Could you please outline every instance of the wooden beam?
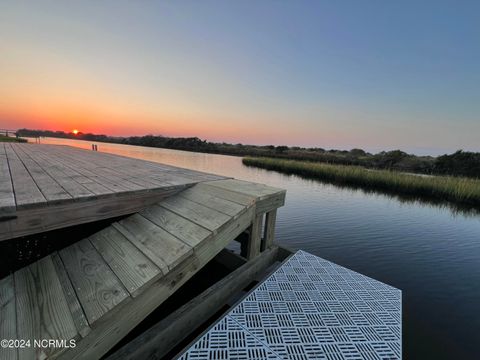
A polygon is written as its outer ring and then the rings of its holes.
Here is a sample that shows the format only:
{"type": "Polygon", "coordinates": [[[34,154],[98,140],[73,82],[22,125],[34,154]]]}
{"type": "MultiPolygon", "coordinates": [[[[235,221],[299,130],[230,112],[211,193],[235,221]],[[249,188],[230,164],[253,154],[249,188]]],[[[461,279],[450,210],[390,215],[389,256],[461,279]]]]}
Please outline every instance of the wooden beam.
{"type": "Polygon", "coordinates": [[[227,190],[230,194],[235,193],[241,196],[249,196],[255,198],[256,208],[256,214],[262,214],[268,212],[276,208],[283,206],[285,202],[286,191],[261,184],[259,184],[233,179],[226,179],[228,180],[213,181],[207,182],[206,185],[220,189],[227,190]]]}
{"type": "Polygon", "coordinates": [[[108,360],[127,359],[158,359],[164,356],[196,329],[211,317],[234,295],[242,290],[276,261],[278,256],[278,247],[272,247],[251,261],[249,261],[209,288],[192,300],[127,344],[109,357],[108,360]]]}
{"type": "Polygon", "coordinates": [[[257,256],[260,252],[261,238],[262,223],[263,219],[263,214],[259,214],[261,215],[256,215],[253,221],[248,242],[247,259],[249,260],[257,256]]]}
{"type": "Polygon", "coordinates": [[[275,209],[265,214],[267,215],[266,216],[264,233],[264,236],[261,247],[261,251],[263,251],[273,245],[275,234],[275,227],[276,223],[277,209],[275,209]]]}
{"type": "Polygon", "coordinates": [[[286,192],[284,191],[280,191],[280,192],[268,197],[264,197],[263,199],[258,199],[256,202],[256,210],[257,214],[262,214],[278,208],[283,206],[285,203],[286,192]]]}
{"type": "Polygon", "coordinates": [[[0,241],[71,226],[131,214],[141,210],[183,190],[187,187],[182,185],[174,189],[153,191],[139,194],[114,195],[97,199],[96,201],[81,201],[36,208],[18,210],[16,213],[16,218],[0,221],[0,241]]]}

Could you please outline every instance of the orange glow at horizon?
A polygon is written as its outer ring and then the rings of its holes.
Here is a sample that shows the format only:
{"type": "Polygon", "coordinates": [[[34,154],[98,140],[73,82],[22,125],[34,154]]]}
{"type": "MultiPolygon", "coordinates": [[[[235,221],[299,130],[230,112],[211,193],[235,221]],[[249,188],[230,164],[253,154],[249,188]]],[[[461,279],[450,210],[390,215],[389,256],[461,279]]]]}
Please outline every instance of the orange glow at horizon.
{"type": "Polygon", "coordinates": [[[283,144],[287,138],[293,143],[301,143],[304,138],[302,132],[279,126],[273,134],[271,130],[271,121],[260,121],[252,117],[240,122],[240,116],[224,116],[217,114],[211,114],[202,109],[196,113],[192,111],[175,111],[171,109],[153,109],[149,112],[139,108],[125,106],[121,107],[124,113],[120,113],[119,107],[108,102],[102,103],[87,103],[83,106],[72,106],[63,102],[59,96],[57,103],[53,100],[43,102],[42,106],[36,102],[27,102],[16,108],[11,108],[6,111],[0,107],[0,118],[9,119],[12,128],[26,128],[43,130],[64,131],[77,135],[80,131],[84,133],[103,134],[111,136],[141,136],[149,134],[176,137],[191,137],[195,136],[209,141],[220,142],[260,144],[283,144]]]}

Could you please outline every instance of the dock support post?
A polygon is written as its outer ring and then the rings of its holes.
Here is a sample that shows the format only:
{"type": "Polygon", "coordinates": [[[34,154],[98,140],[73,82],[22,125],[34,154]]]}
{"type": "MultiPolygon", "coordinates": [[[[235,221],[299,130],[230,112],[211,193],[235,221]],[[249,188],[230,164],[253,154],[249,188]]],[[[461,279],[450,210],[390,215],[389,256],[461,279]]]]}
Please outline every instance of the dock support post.
{"type": "Polygon", "coordinates": [[[266,216],[264,233],[264,237],[261,244],[261,251],[263,251],[268,248],[269,248],[273,245],[275,234],[275,227],[276,223],[277,209],[275,209],[265,214],[267,215],[266,216]]]}
{"type": "Polygon", "coordinates": [[[263,214],[258,214],[255,218],[251,227],[248,241],[247,256],[247,261],[255,257],[260,253],[261,239],[262,224],[263,218],[263,214]]]}

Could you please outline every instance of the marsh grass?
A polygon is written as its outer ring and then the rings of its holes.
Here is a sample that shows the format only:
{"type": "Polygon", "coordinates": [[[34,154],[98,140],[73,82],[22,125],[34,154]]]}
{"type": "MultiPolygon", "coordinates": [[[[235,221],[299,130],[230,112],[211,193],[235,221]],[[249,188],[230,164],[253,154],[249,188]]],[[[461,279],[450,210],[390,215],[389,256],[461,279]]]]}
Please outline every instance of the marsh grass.
{"type": "Polygon", "coordinates": [[[368,190],[379,191],[434,200],[446,201],[480,208],[480,180],[460,177],[440,176],[420,176],[385,170],[371,170],[359,166],[335,165],[302,161],[267,158],[246,157],[242,159],[245,165],[257,167],[289,174],[294,174],[304,177],[313,178],[335,184],[358,187],[368,190]]]}

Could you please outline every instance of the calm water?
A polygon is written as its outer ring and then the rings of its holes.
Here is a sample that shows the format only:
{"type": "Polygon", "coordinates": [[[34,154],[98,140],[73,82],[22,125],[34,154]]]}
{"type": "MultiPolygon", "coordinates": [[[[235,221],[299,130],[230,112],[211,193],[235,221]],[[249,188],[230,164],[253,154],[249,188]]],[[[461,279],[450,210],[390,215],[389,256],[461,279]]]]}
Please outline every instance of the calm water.
{"type": "MultiPolygon", "coordinates": [[[[403,290],[404,332],[404,354],[407,359],[441,359],[480,358],[479,344],[480,340],[480,216],[461,213],[433,205],[399,201],[384,195],[367,194],[362,191],[339,188],[334,186],[242,165],[240,158],[227,156],[195,153],[172,150],[99,143],[99,150],[252,181],[287,189],[287,205],[280,209],[277,225],[277,241],[293,248],[300,248],[365,274],[403,290]]],[[[42,143],[66,144],[90,149],[91,142],[54,139],[42,139],[42,143]]]]}

